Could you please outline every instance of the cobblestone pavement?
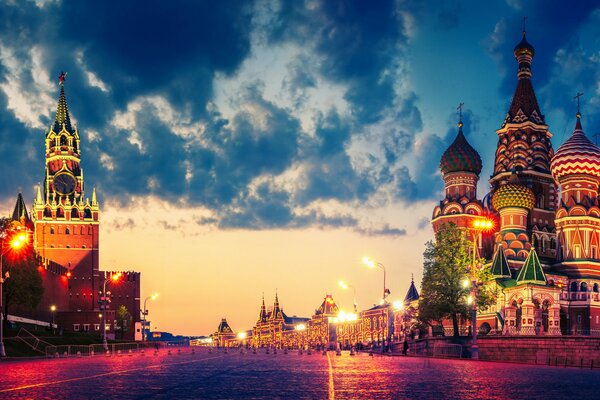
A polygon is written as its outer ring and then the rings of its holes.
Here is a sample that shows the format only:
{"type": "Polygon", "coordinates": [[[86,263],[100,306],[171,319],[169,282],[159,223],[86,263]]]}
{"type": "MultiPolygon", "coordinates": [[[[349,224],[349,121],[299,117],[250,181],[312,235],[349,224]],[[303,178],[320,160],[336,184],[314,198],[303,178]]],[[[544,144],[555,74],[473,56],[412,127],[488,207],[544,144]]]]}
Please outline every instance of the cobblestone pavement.
{"type": "Polygon", "coordinates": [[[400,399],[408,398],[431,399],[528,399],[597,398],[600,391],[600,371],[555,367],[457,360],[370,356],[363,354],[351,356],[345,351],[341,357],[330,351],[327,356],[317,353],[300,355],[296,352],[269,354],[208,352],[205,348],[192,355],[189,348],[184,348],[181,354],[168,355],[164,349],[157,356],[150,354],[143,355],[102,356],[62,359],[7,361],[0,363],[0,399],[101,399],[108,398],[131,399],[400,399]]]}

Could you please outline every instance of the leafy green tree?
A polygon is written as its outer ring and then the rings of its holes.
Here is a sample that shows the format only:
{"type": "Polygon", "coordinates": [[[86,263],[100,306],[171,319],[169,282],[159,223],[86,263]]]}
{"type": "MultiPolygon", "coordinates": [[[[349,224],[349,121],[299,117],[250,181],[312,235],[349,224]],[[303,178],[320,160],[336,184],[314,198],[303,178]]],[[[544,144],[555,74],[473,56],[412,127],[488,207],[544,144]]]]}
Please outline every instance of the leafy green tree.
{"type": "Polygon", "coordinates": [[[117,323],[121,328],[121,335],[121,340],[129,330],[131,323],[131,319],[132,321],[131,315],[126,306],[122,305],[117,309],[116,315],[117,319],[117,323]]]}
{"type": "MultiPolygon", "coordinates": [[[[465,280],[469,280],[472,262],[471,248],[473,243],[467,236],[468,232],[452,223],[443,225],[437,233],[434,242],[427,242],[424,254],[424,269],[421,295],[419,305],[419,318],[422,323],[429,324],[434,320],[440,325],[445,318],[452,319],[454,337],[459,335],[459,329],[458,322],[460,317],[470,318],[470,307],[468,300],[471,290],[471,285],[464,285],[465,280]]],[[[488,268],[478,268],[476,272],[478,282],[484,283],[478,288],[478,308],[482,309],[487,307],[495,301],[495,287],[491,282],[492,278],[488,268]]],[[[476,259],[477,265],[484,265],[485,259],[476,259]]]]}
{"type": "Polygon", "coordinates": [[[12,305],[19,305],[31,309],[35,309],[41,302],[44,290],[42,279],[37,269],[38,263],[33,250],[33,246],[29,243],[18,249],[12,249],[10,246],[10,238],[14,231],[14,222],[6,218],[0,219],[0,234],[6,236],[2,242],[3,279],[5,278],[3,285],[4,322],[6,323],[9,309],[12,305]]]}

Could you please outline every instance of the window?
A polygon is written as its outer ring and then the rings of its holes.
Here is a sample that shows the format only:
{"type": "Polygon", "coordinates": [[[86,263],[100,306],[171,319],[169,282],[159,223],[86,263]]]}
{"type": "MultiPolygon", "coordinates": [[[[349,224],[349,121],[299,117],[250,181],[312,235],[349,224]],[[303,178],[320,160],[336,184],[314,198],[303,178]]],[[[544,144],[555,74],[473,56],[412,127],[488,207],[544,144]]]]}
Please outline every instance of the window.
{"type": "Polygon", "coordinates": [[[99,331],[100,329],[100,324],[94,324],[94,329],[95,331],[99,331]]]}
{"type": "Polygon", "coordinates": [[[55,231],[54,227],[51,227],[50,230],[50,234],[54,234],[55,232],[55,231]]]}
{"type": "Polygon", "coordinates": [[[83,331],[85,332],[89,332],[90,324],[84,324],[83,327],[83,331]]]}
{"type": "Polygon", "coordinates": [[[65,234],[69,235],[70,233],[70,229],[67,227],[65,230],[65,234]]]}
{"type": "Polygon", "coordinates": [[[77,332],[80,330],[80,324],[73,324],[73,329],[76,333],[77,332]]]}

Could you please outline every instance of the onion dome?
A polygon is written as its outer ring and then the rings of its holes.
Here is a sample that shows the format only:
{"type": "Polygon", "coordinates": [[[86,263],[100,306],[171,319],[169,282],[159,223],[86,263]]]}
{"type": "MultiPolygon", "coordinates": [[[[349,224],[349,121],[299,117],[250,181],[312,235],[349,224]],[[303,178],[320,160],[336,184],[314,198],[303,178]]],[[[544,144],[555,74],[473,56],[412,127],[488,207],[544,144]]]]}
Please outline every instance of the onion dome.
{"type": "Polygon", "coordinates": [[[464,135],[462,129],[463,124],[460,121],[458,125],[459,129],[458,134],[453,142],[443,154],[440,163],[440,169],[443,174],[454,172],[471,172],[479,175],[482,168],[482,161],[480,156],[474,148],[469,144],[464,135]]]}
{"type": "Polygon", "coordinates": [[[510,207],[517,207],[531,210],[535,204],[535,195],[531,189],[519,183],[517,175],[513,174],[509,182],[500,186],[494,193],[492,199],[492,205],[495,210],[499,211],[503,208],[510,207]]]}
{"type": "Polygon", "coordinates": [[[532,58],[535,54],[535,50],[533,46],[526,40],[526,33],[524,30],[522,33],[522,38],[521,42],[516,45],[514,49],[514,53],[517,59],[519,55],[526,54],[530,55],[532,58]]]}
{"type": "Polygon", "coordinates": [[[582,174],[600,177],[600,148],[589,140],[583,131],[580,119],[581,114],[577,112],[577,120],[574,132],[571,137],[560,146],[551,160],[551,171],[554,178],[557,181],[564,177],[569,175],[582,174]]]}

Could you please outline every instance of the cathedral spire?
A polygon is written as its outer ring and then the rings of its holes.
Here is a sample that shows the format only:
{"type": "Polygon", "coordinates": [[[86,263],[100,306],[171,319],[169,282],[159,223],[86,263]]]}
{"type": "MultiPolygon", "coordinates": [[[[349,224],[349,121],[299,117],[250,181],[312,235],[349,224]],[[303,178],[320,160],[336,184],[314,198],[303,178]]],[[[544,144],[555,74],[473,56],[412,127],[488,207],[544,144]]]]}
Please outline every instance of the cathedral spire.
{"type": "Polygon", "coordinates": [[[531,81],[531,66],[535,51],[534,47],[527,41],[525,28],[523,28],[521,42],[514,47],[514,55],[518,63],[518,69],[517,74],[518,80],[516,89],[507,115],[504,122],[503,126],[509,123],[521,123],[526,121],[530,121],[539,124],[545,124],[544,117],[540,110],[534,90],[531,81]]]}
{"type": "Polygon", "coordinates": [[[56,133],[60,133],[63,127],[70,133],[74,132],[71,122],[64,90],[64,82],[67,74],[63,71],[59,77],[60,93],[57,108],[55,120],[53,127],[53,131],[56,133]]]}

